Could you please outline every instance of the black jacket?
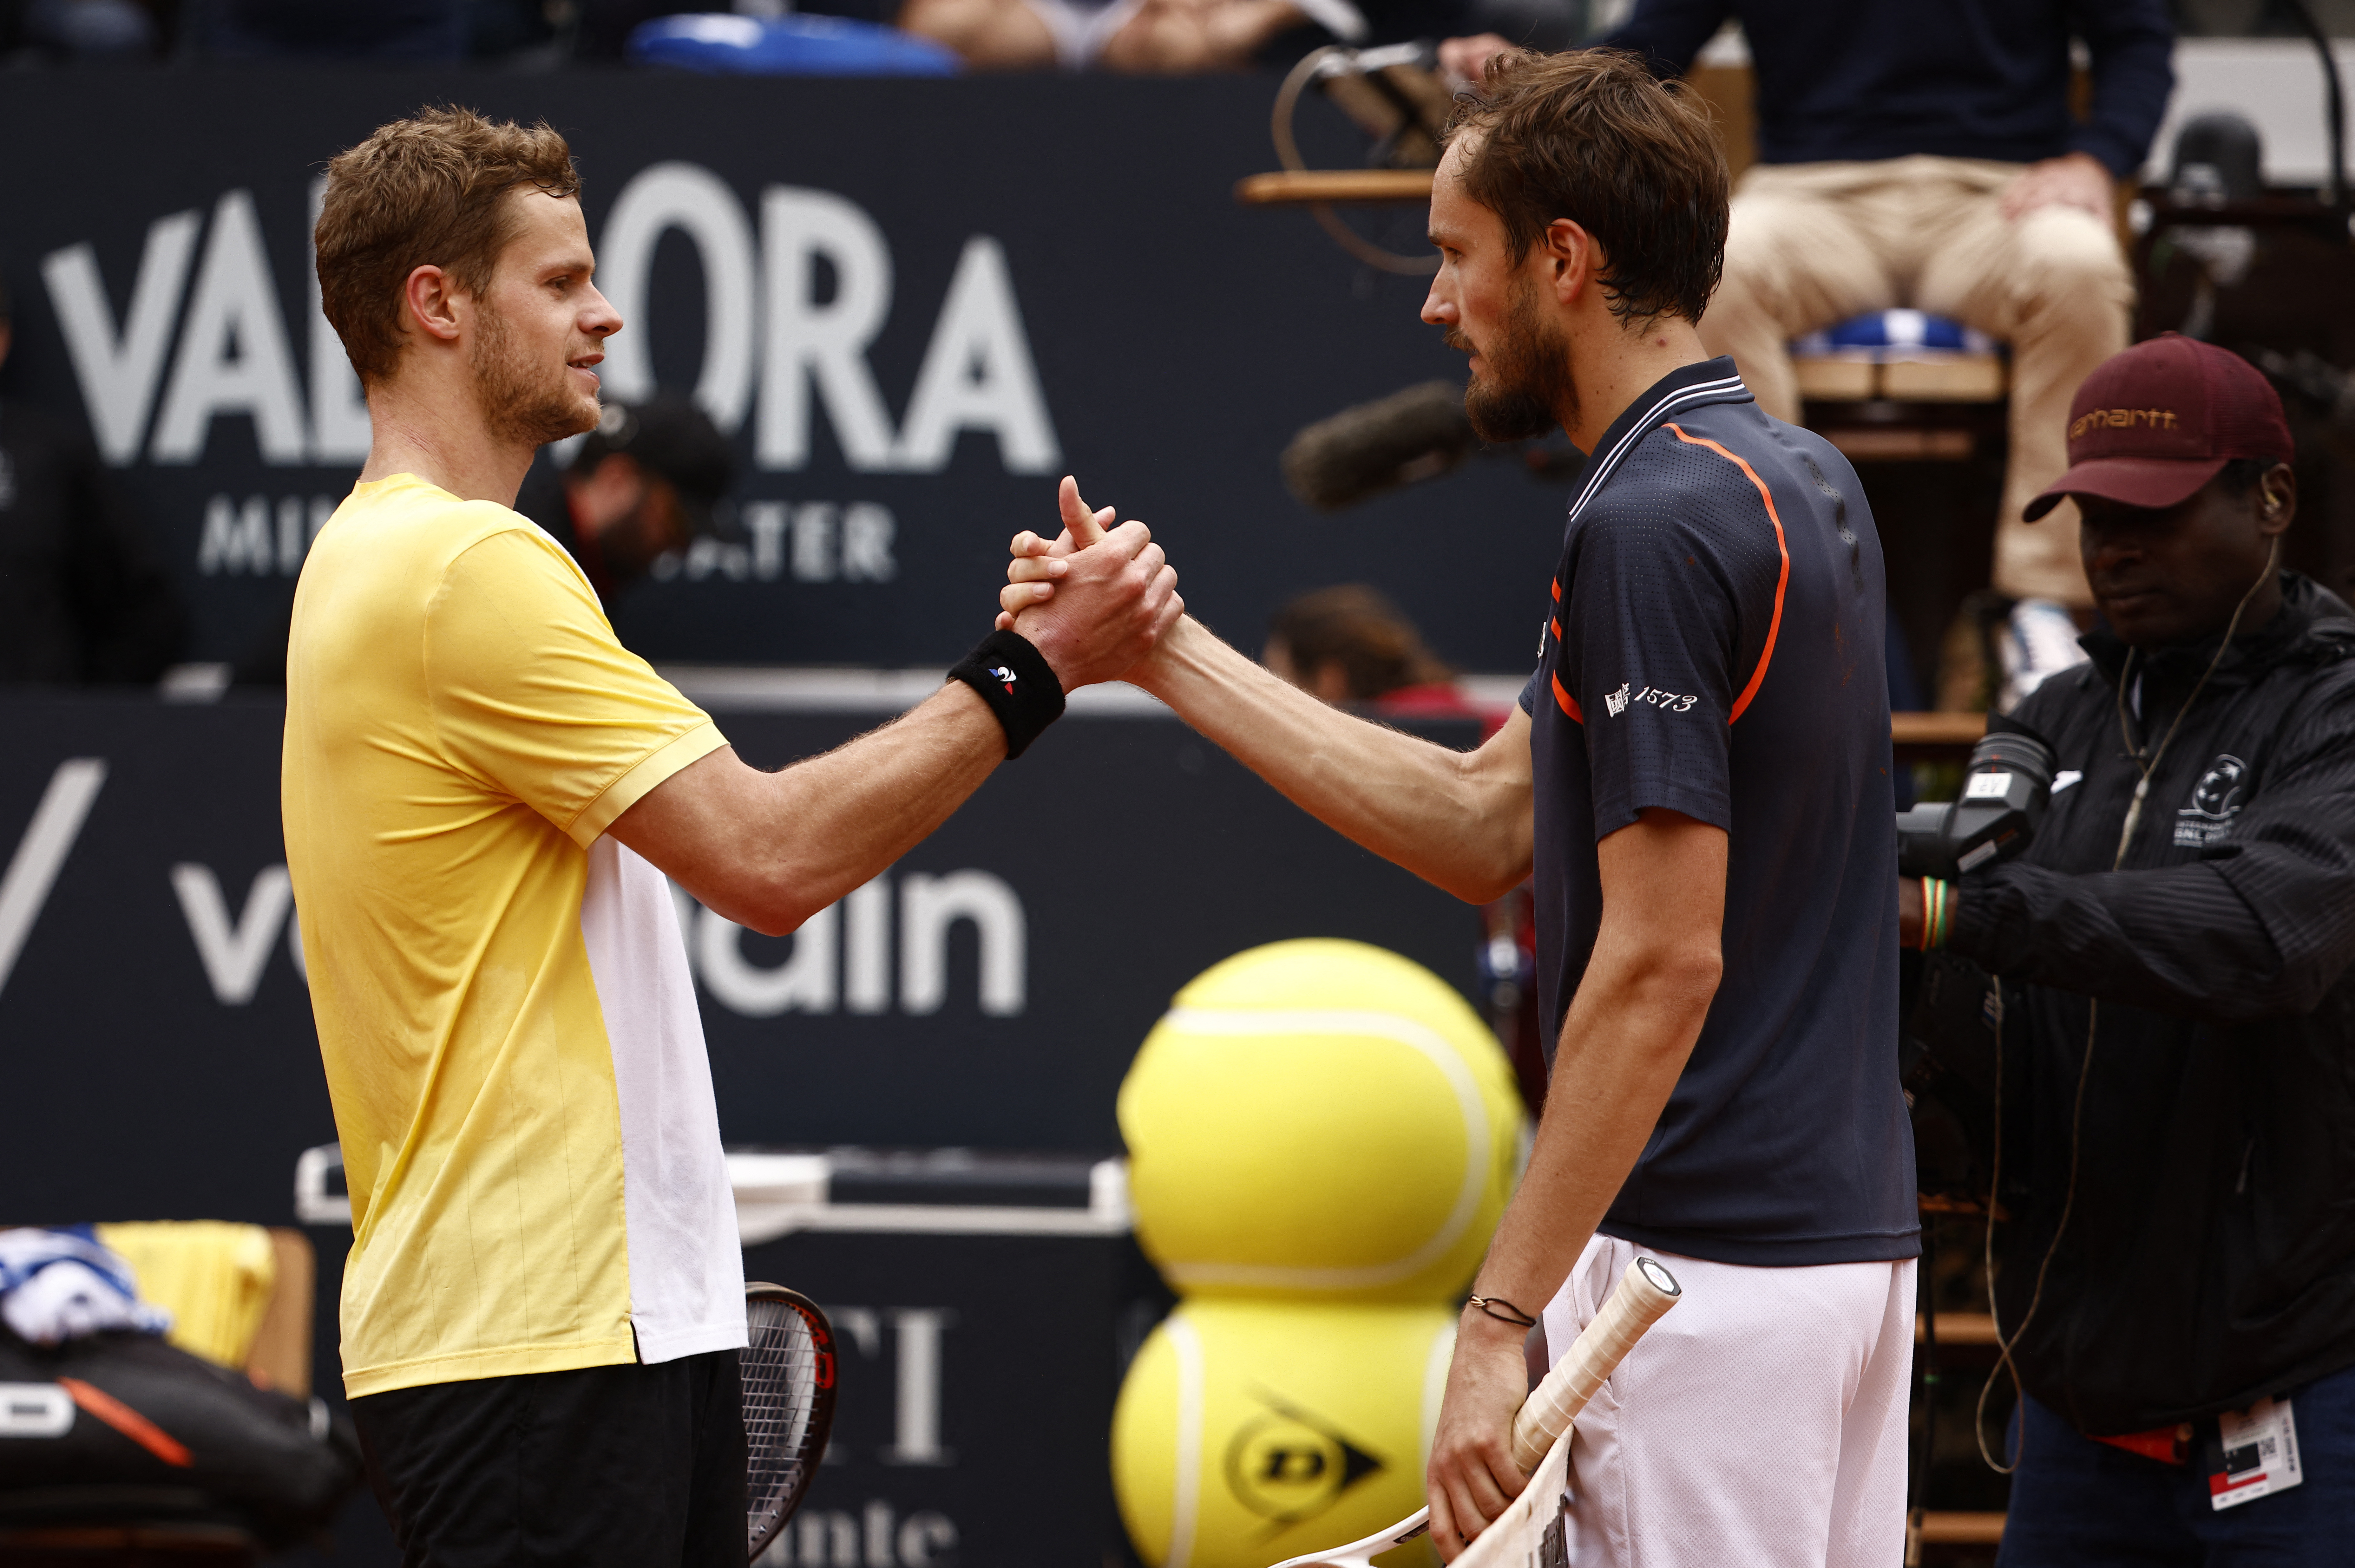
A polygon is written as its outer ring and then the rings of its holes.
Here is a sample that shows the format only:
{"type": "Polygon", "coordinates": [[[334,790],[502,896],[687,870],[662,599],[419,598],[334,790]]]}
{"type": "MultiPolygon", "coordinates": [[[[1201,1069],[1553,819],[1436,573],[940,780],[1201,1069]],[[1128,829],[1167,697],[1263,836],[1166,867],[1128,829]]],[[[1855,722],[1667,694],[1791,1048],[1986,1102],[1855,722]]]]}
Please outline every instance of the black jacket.
{"type": "Polygon", "coordinates": [[[1646,57],[1660,74],[1681,74],[1726,19],[1742,23],[1755,72],[1758,155],[1766,164],[1882,159],[1919,154],[2028,162],[2083,150],[2123,179],[2138,170],[2162,117],[2171,88],[2174,32],[2166,0],[1940,0],[1929,5],[1893,0],[1644,0],[1604,42],[1646,57]],[[2082,37],[2090,52],[2093,91],[2089,115],[2081,122],[2071,112],[2072,37],[2082,37]]]}
{"type": "MultiPolygon", "coordinates": [[[[2016,1222],[2004,1227],[1998,1303],[2007,1332],[2019,1332],[2069,1185],[2071,1115],[2094,1002],[2099,1002],[2071,1218],[2016,1354],[2023,1387],[2089,1434],[2134,1432],[2250,1403],[2355,1362],[2355,612],[2306,578],[2284,573],[2285,605],[2267,625],[2238,637],[2162,756],[2123,871],[2109,872],[2138,775],[2121,736],[2115,683],[2127,650],[2104,632],[2083,639],[2094,662],[2049,679],[2012,717],[2053,745],[2058,779],[2078,770],[2020,859],[1966,877],[1951,947],[2005,977],[2002,1197],[2016,1222]]],[[[2133,661],[2141,687],[2140,743],[2155,747],[2217,648],[2213,639],[2133,661]]]]}

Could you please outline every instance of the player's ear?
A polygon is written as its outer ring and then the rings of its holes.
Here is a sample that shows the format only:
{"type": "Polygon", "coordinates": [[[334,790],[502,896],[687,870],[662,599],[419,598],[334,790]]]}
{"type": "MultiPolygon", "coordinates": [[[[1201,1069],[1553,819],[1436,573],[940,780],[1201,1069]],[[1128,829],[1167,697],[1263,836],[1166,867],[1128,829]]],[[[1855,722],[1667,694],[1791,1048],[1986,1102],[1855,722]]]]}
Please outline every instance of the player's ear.
{"type": "Polygon", "coordinates": [[[1590,272],[1595,271],[1599,250],[1591,233],[1571,219],[1556,219],[1548,226],[1540,242],[1545,252],[1549,277],[1559,303],[1568,304],[1578,296],[1590,272]]]}
{"type": "Polygon", "coordinates": [[[439,266],[427,264],[414,268],[404,283],[404,313],[419,329],[432,338],[453,343],[460,333],[454,281],[439,266]]]}

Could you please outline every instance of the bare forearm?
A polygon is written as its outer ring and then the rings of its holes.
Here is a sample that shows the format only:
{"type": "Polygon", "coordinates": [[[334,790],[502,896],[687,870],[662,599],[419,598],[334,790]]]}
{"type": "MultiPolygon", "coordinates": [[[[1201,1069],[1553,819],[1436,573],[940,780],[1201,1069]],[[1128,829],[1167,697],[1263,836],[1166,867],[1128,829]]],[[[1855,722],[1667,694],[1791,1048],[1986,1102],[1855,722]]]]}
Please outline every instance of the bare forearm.
{"type": "MultiPolygon", "coordinates": [[[[1721,827],[1670,810],[1651,807],[1596,845],[1603,923],[1562,1030],[1531,1161],[1492,1242],[1474,1291],[1536,1316],[1552,1300],[1651,1136],[1701,1029],[1721,977],[1727,836],[1721,827]]],[[[1512,1457],[1510,1432],[1526,1388],[1520,1360],[1522,1328],[1503,1316],[1467,1307],[1461,1321],[1428,1472],[1433,1541],[1448,1560],[1523,1487],[1526,1478],[1512,1457]]]]}
{"type": "Polygon", "coordinates": [[[1533,1315],[1554,1296],[1621,1189],[1657,1123],[1700,1030],[1717,983],[1718,968],[1704,955],[1647,957],[1612,942],[1607,930],[1597,945],[1562,1029],[1543,1113],[1528,1169],[1493,1242],[1475,1290],[1518,1304],[1533,1315]]]}
{"type": "Polygon", "coordinates": [[[974,793],[1005,758],[1005,731],[981,699],[964,683],[954,681],[901,718],[829,753],[803,762],[776,776],[779,786],[764,825],[808,912],[814,912],[875,877],[935,830],[974,793]]]}
{"type": "Polygon", "coordinates": [[[771,774],[746,767],[730,752],[714,752],[678,776],[688,788],[658,790],[618,819],[612,830],[720,915],[766,933],[782,934],[879,873],[938,827],[976,789],[1005,756],[1004,730],[979,697],[962,682],[950,682],[914,710],[833,751],[771,774]]]}
{"type": "Polygon", "coordinates": [[[1527,875],[1530,859],[1530,816],[1527,767],[1497,767],[1498,756],[1456,752],[1336,710],[1259,667],[1189,618],[1180,622],[1132,677],[1172,707],[1193,728],[1231,753],[1309,814],[1358,843],[1462,898],[1477,902],[1498,896],[1527,875]]]}

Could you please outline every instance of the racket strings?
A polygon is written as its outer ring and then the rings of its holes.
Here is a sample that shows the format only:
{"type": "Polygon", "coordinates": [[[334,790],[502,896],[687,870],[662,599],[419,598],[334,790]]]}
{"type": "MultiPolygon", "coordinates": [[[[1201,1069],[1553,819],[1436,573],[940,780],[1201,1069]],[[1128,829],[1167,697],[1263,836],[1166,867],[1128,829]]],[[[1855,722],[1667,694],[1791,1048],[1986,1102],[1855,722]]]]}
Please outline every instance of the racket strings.
{"type": "Polygon", "coordinates": [[[748,1519],[756,1530],[772,1518],[798,1484],[813,1457],[818,1385],[819,1349],[800,1313],[784,1303],[757,1300],[748,1304],[749,1345],[740,1357],[745,1427],[748,1440],[748,1519]]]}

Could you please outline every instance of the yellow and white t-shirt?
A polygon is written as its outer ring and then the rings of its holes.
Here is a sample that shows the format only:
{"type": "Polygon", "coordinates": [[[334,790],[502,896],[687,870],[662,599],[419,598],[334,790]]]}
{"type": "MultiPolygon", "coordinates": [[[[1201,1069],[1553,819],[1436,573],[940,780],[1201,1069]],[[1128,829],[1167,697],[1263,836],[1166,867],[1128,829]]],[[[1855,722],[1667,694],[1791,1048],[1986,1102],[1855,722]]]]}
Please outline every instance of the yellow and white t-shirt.
{"type": "Polygon", "coordinates": [[[581,572],[552,539],[519,514],[400,475],[358,485],[314,540],[296,592],[289,650],[282,795],[284,834],[319,1037],[352,1196],[355,1234],[340,1303],[346,1390],[354,1397],[420,1384],[682,1357],[745,1344],[741,1264],[705,1045],[670,892],[662,873],[603,831],[666,778],[726,743],[709,719],[618,642],[581,572]]]}

